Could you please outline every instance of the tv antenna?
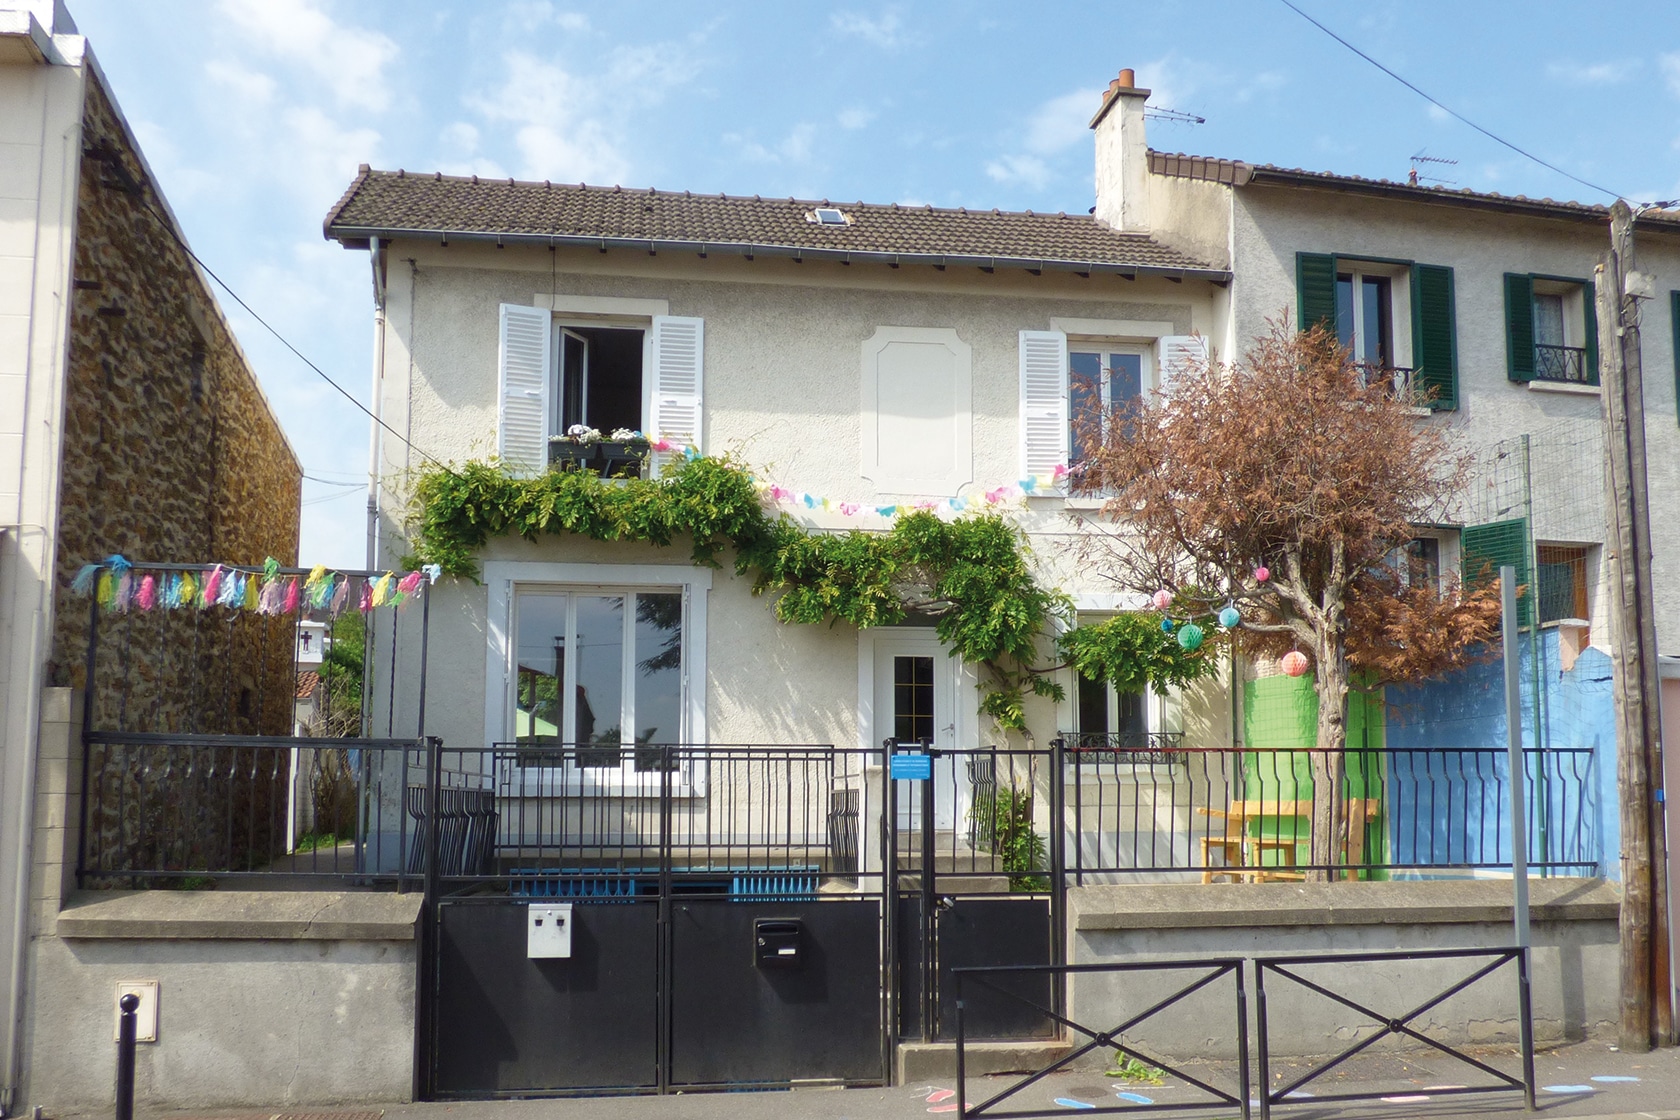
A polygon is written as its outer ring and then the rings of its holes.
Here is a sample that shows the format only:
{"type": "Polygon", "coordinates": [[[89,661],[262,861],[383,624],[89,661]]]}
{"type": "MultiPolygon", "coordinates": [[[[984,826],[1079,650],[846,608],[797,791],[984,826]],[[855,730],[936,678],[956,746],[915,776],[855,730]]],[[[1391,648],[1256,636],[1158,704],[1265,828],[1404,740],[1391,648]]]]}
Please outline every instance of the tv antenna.
{"type": "Polygon", "coordinates": [[[1415,186],[1422,182],[1444,185],[1457,185],[1456,180],[1421,174],[1418,167],[1419,164],[1442,166],[1457,166],[1458,160],[1429,156],[1426,148],[1411,157],[1411,166],[1408,176],[1408,183],[1415,186]]]}
{"type": "Polygon", "coordinates": [[[1206,119],[1201,116],[1186,112],[1167,108],[1147,107],[1144,114],[1145,118],[1164,122],[1197,125],[1206,124],[1206,119]]]}

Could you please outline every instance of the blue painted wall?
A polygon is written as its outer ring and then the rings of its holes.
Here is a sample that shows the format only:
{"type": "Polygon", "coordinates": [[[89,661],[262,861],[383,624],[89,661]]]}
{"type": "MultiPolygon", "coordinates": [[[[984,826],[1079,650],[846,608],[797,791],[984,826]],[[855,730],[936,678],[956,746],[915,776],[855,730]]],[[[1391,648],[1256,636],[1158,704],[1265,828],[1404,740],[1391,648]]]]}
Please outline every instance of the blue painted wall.
{"type": "MultiPolygon", "coordinates": [[[[1502,661],[1494,660],[1425,684],[1387,689],[1387,741],[1391,752],[1389,802],[1392,840],[1397,863],[1429,856],[1432,862],[1500,864],[1509,860],[1505,705],[1502,661]],[[1406,753],[1426,747],[1433,753],[1406,753]]],[[[1537,721],[1532,631],[1521,637],[1523,745],[1548,750],[1543,766],[1530,762],[1529,859],[1594,863],[1598,874],[1619,878],[1619,823],[1616,810],[1614,717],[1609,656],[1596,649],[1585,650],[1567,673],[1561,668],[1556,627],[1539,632],[1541,720],[1537,721]],[[1549,806],[1545,815],[1537,811],[1542,796],[1549,806]]],[[[1594,868],[1557,867],[1556,874],[1582,874],[1594,868]]]]}

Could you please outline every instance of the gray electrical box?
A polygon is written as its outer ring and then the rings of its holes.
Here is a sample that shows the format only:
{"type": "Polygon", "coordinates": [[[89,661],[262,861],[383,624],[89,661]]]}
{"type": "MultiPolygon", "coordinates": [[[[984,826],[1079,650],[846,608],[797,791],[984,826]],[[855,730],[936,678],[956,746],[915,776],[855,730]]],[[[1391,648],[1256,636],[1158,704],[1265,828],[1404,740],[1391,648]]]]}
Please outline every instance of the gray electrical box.
{"type": "Polygon", "coordinates": [[[802,923],[797,919],[776,919],[763,918],[754,920],[755,964],[760,969],[797,969],[802,967],[802,923]]]}
{"type": "Polygon", "coordinates": [[[533,903],[528,905],[528,925],[527,954],[529,959],[569,958],[572,954],[572,939],[573,905],[569,903],[533,903]]]}

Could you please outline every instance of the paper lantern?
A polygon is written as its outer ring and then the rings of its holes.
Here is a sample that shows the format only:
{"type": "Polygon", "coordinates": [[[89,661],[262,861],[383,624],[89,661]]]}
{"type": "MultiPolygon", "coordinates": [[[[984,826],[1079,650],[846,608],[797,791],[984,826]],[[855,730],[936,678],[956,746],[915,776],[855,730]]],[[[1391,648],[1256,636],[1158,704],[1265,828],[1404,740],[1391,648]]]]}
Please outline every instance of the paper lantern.
{"type": "Polygon", "coordinates": [[[1262,565],[1256,568],[1254,572],[1255,579],[1259,582],[1263,583],[1267,581],[1270,574],[1268,568],[1262,565]]]}
{"type": "Polygon", "coordinates": [[[1154,607],[1158,610],[1164,611],[1171,605],[1173,598],[1172,594],[1167,590],[1163,588],[1154,593],[1152,600],[1154,607]]]}
{"type": "Polygon", "coordinates": [[[1281,666],[1285,674],[1291,677],[1300,677],[1308,671],[1309,664],[1306,655],[1298,651],[1291,651],[1282,658],[1281,666]]]}
{"type": "Polygon", "coordinates": [[[1228,604],[1218,613],[1218,619],[1221,626],[1227,629],[1233,629],[1241,624],[1241,612],[1233,605],[1228,604]]]}
{"type": "Polygon", "coordinates": [[[1164,633],[1171,633],[1174,626],[1173,620],[1170,618],[1163,618],[1161,622],[1161,628],[1164,633]]]}
{"type": "Polygon", "coordinates": [[[1177,640],[1182,648],[1187,651],[1194,651],[1203,643],[1204,633],[1201,627],[1192,622],[1187,622],[1179,631],[1177,640]]]}

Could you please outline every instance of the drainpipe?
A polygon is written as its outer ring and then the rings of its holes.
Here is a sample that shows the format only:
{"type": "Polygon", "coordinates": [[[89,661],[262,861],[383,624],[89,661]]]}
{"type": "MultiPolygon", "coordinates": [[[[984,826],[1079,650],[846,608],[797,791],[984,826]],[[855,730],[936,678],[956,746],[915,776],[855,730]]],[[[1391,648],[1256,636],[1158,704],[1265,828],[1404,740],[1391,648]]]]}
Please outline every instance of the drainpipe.
{"type": "Polygon", "coordinates": [[[375,330],[372,371],[370,440],[366,538],[366,569],[370,571],[377,567],[380,466],[382,446],[382,394],[385,353],[385,321],[386,299],[384,248],[377,236],[370,239],[370,258],[375,306],[374,326],[375,330]]]}

